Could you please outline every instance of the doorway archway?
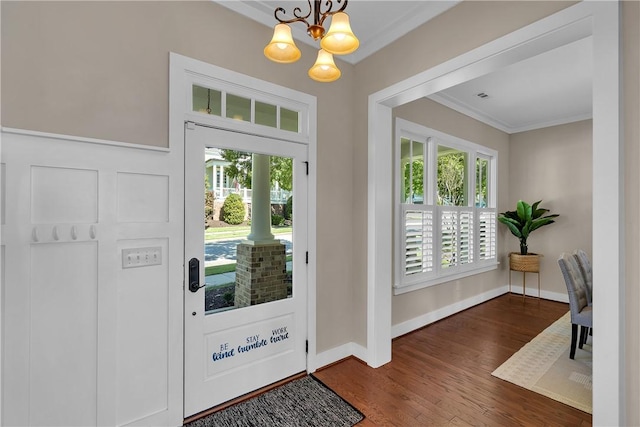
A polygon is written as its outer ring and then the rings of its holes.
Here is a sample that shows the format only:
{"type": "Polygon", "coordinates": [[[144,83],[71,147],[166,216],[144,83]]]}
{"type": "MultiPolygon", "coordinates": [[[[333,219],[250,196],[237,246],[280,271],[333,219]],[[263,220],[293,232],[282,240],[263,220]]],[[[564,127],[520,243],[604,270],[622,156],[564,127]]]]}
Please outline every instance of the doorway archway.
{"type": "Polygon", "coordinates": [[[599,303],[594,315],[594,323],[600,332],[594,351],[594,424],[619,425],[622,421],[621,385],[622,381],[622,349],[623,313],[621,301],[623,290],[623,263],[620,249],[624,225],[621,220],[622,210],[622,188],[620,116],[619,45],[619,4],[612,2],[587,3],[583,2],[555,14],[373,94],[369,98],[368,159],[368,192],[367,317],[367,363],[375,368],[391,361],[392,235],[392,184],[390,179],[392,168],[392,112],[393,108],[515,63],[558,45],[566,28],[587,20],[591,21],[594,55],[593,106],[593,260],[600,268],[594,272],[594,280],[604,284],[593,292],[599,303]],[[607,317],[606,313],[618,313],[607,317]]]}

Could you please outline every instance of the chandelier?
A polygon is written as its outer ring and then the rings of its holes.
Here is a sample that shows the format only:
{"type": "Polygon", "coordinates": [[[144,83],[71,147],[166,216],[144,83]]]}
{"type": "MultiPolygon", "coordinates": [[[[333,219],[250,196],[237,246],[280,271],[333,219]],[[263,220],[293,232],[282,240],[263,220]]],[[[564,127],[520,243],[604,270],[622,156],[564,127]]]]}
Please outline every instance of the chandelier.
{"type": "Polygon", "coordinates": [[[329,82],[337,80],[341,74],[334,62],[333,55],[345,55],[353,52],[359,47],[359,42],[351,29],[348,16],[344,11],[349,0],[335,0],[338,5],[336,11],[332,10],[334,5],[333,0],[315,0],[312,5],[312,0],[308,0],[309,12],[304,16],[298,6],[293,11],[294,19],[284,19],[286,12],[281,6],[275,9],[274,16],[279,23],[275,27],[272,40],[264,49],[265,56],[274,62],[283,63],[293,63],[301,57],[301,53],[292,38],[291,29],[288,24],[296,22],[301,22],[307,25],[307,33],[316,41],[320,40],[320,47],[315,64],[309,69],[308,76],[319,82],[329,82]],[[323,24],[327,17],[331,17],[331,24],[326,34],[323,24]],[[308,20],[313,14],[313,24],[308,20]],[[321,10],[324,4],[326,10],[321,10]],[[278,15],[282,13],[282,18],[278,15]]]}

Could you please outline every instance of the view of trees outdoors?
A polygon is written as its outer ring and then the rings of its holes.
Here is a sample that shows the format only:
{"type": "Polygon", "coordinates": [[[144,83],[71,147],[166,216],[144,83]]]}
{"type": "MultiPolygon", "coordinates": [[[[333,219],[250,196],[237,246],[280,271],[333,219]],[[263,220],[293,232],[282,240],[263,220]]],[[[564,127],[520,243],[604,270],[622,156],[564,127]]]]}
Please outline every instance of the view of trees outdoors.
{"type": "MultiPolygon", "coordinates": [[[[225,173],[231,178],[236,180],[242,187],[251,189],[251,174],[252,160],[251,153],[231,150],[220,150],[223,159],[230,163],[225,169],[225,173]]],[[[271,162],[270,166],[271,172],[271,183],[278,183],[279,187],[284,190],[291,191],[292,187],[292,158],[270,156],[271,162]]]]}
{"type": "Polygon", "coordinates": [[[439,151],[437,165],[437,205],[460,206],[466,206],[465,191],[466,162],[467,154],[456,150],[447,149],[441,155],[439,146],[439,151]]]}
{"type": "MultiPolygon", "coordinates": [[[[439,154],[437,160],[437,197],[436,204],[451,206],[466,206],[466,181],[467,153],[442,146],[439,146],[439,154]]],[[[404,203],[424,204],[424,163],[422,154],[414,151],[412,156],[412,161],[404,163],[402,197],[404,203]]],[[[482,158],[476,158],[476,196],[475,205],[479,207],[487,207],[487,191],[489,171],[489,160],[482,158]]],[[[412,141],[414,145],[421,147],[423,144],[412,141]]]]}
{"type": "MultiPolygon", "coordinates": [[[[250,219],[246,213],[249,209],[246,190],[252,190],[252,153],[232,150],[219,149],[218,161],[221,157],[226,162],[224,166],[224,177],[213,172],[210,179],[208,173],[204,175],[205,218],[204,241],[205,275],[205,313],[212,313],[218,310],[227,310],[235,308],[235,275],[237,263],[237,245],[246,239],[251,231],[250,219]],[[218,193],[226,195],[216,201],[212,187],[217,188],[221,180],[234,188],[228,188],[218,193]]],[[[284,200],[272,200],[271,233],[286,246],[286,276],[285,281],[288,285],[288,296],[292,291],[292,229],[293,201],[291,195],[284,200]]],[[[286,194],[292,191],[293,181],[292,158],[270,156],[270,180],[273,188],[275,184],[286,194]]]]}

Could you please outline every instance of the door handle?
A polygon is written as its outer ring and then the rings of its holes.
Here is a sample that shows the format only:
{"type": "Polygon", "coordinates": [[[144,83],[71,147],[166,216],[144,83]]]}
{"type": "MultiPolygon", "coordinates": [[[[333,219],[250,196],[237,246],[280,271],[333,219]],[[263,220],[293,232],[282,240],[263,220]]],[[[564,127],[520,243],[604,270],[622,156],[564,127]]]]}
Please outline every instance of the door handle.
{"type": "Polygon", "coordinates": [[[198,291],[201,288],[205,286],[200,284],[199,261],[197,258],[193,258],[188,262],[189,276],[189,290],[194,293],[198,291]]]}

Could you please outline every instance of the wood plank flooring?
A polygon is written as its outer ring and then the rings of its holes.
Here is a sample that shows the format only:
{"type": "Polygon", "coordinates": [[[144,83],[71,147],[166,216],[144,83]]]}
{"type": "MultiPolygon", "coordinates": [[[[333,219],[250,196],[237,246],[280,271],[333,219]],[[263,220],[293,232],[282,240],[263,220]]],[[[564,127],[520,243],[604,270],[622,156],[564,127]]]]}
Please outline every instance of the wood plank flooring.
{"type": "Polygon", "coordinates": [[[569,310],[568,304],[527,298],[523,303],[522,297],[507,294],[393,340],[392,362],[377,369],[371,368],[357,359],[350,358],[315,372],[316,377],[361,411],[367,418],[358,427],[381,426],[589,426],[593,423],[591,415],[515,385],[491,376],[492,372],[520,348],[569,310]]]}

